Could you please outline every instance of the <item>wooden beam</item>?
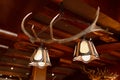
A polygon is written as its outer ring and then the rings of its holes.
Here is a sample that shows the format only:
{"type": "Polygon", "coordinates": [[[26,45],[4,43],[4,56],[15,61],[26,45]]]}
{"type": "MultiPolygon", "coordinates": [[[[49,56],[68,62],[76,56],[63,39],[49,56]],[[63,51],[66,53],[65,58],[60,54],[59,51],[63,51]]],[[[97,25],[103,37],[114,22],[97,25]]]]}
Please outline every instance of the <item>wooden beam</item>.
{"type": "Polygon", "coordinates": [[[100,58],[99,62],[102,63],[106,64],[104,65],[109,65],[110,64],[111,65],[115,65],[119,63],[112,60],[109,60],[104,58],[100,58]]]}
{"type": "Polygon", "coordinates": [[[6,62],[0,62],[0,66],[11,66],[21,68],[30,70],[30,66],[27,66],[19,64],[12,63],[6,62]]]}
{"type": "MultiPolygon", "coordinates": [[[[64,7],[74,13],[87,19],[93,21],[95,15],[96,9],[83,2],[80,0],[63,0],[63,3],[64,7]]],[[[120,31],[120,23],[114,20],[101,12],[98,20],[98,23],[103,26],[103,27],[112,29],[118,32],[120,31]]]]}
{"type": "Polygon", "coordinates": [[[72,74],[76,71],[75,70],[68,67],[58,66],[59,67],[54,67],[52,70],[52,72],[56,74],[67,75],[67,76],[72,74]]]}
{"type": "Polygon", "coordinates": [[[18,56],[24,56],[25,57],[26,55],[26,59],[27,59],[31,58],[28,56],[31,56],[31,53],[20,50],[14,48],[10,48],[10,50],[9,48],[5,54],[7,55],[8,53],[8,55],[11,54],[12,55],[13,53],[13,57],[15,55],[16,57],[18,53],[18,56]]]}
{"type": "Polygon", "coordinates": [[[99,54],[102,54],[107,53],[114,56],[119,57],[120,57],[120,52],[115,52],[118,51],[119,51],[120,43],[109,43],[111,44],[107,44],[96,46],[96,48],[99,54]]]}
{"type": "Polygon", "coordinates": [[[26,56],[22,54],[17,54],[17,52],[15,52],[11,54],[1,54],[1,56],[5,56],[13,58],[19,58],[20,59],[29,60],[31,58],[28,56],[26,56]]]}
{"type": "Polygon", "coordinates": [[[10,76],[9,75],[17,76],[15,77],[21,77],[28,78],[28,76],[21,73],[12,72],[6,71],[0,71],[0,74],[6,75],[10,76]]]}
{"type": "Polygon", "coordinates": [[[109,51],[107,50],[111,51],[115,50],[119,50],[120,45],[119,41],[118,43],[116,42],[117,43],[112,43],[100,45],[96,46],[96,47],[99,52],[103,51],[101,52],[105,51],[109,51]]]}
{"type": "Polygon", "coordinates": [[[110,54],[116,57],[120,58],[120,52],[114,51],[110,51],[110,54]]]}
{"type": "Polygon", "coordinates": [[[65,53],[62,51],[52,48],[51,48],[49,49],[48,49],[50,57],[58,57],[58,58],[64,55],[65,53]]]}
{"type": "Polygon", "coordinates": [[[54,44],[50,44],[49,46],[62,51],[66,52],[66,55],[68,53],[69,54],[73,54],[73,48],[66,46],[62,44],[56,43],[52,43],[54,44]]]}

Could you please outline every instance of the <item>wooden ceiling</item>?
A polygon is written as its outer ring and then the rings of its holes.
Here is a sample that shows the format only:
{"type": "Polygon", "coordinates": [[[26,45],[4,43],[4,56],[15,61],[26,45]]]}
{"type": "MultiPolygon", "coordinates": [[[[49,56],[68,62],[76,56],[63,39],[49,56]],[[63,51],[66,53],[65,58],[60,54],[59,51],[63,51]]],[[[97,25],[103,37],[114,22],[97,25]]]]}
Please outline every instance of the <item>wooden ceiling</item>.
{"type": "Polygon", "coordinates": [[[120,37],[119,39],[120,31],[120,22],[119,24],[120,18],[120,14],[119,16],[120,11],[119,0],[62,0],[10,0],[0,0],[0,11],[1,9],[0,15],[0,57],[1,55],[0,62],[0,78],[5,78],[11,75],[15,75],[13,77],[9,77],[9,78],[17,80],[21,78],[24,80],[29,80],[30,77],[32,72],[32,67],[28,66],[30,60],[29,60],[34,50],[40,46],[40,43],[34,43],[34,44],[30,42],[28,37],[22,32],[21,27],[21,22],[24,16],[30,12],[34,12],[26,22],[27,25],[26,28],[29,32],[30,30],[30,25],[34,24],[39,37],[41,38],[48,39],[50,38],[49,29],[49,24],[52,18],[58,13],[62,11],[64,13],[63,16],[63,20],[57,22],[54,27],[54,36],[57,38],[66,38],[76,34],[88,27],[93,20],[95,15],[95,12],[98,6],[100,7],[100,15],[98,20],[97,25],[104,29],[109,31],[109,32],[113,33],[112,35],[104,32],[94,32],[87,35],[87,39],[88,38],[92,37],[93,41],[100,56],[100,60],[96,60],[91,62],[87,64],[80,62],[74,62],[72,61],[73,57],[74,47],[75,45],[80,39],[71,42],[63,43],[62,44],[58,43],[45,44],[45,45],[48,49],[52,64],[52,67],[48,67],[47,80],[52,80],[50,74],[53,72],[58,77],[54,80],[79,80],[79,75],[83,75],[80,78],[83,80],[88,80],[88,78],[85,78],[86,74],[83,74],[79,66],[84,65],[88,66],[89,67],[105,67],[109,68],[113,71],[120,73],[120,69],[116,70],[120,65],[120,37]],[[11,32],[16,34],[14,35],[7,34],[1,31],[1,30],[5,30],[11,32]],[[7,48],[3,48],[1,45],[4,45],[9,47],[7,48]],[[10,67],[14,67],[13,71],[10,67]]]}

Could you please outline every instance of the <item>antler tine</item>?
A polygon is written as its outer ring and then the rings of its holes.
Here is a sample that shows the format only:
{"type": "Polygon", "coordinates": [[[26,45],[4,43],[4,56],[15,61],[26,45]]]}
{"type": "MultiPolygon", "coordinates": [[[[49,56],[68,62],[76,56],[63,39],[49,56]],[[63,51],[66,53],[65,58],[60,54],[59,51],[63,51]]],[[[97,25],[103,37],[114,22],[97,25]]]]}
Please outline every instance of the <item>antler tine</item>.
{"type": "Polygon", "coordinates": [[[60,15],[60,13],[59,13],[51,20],[50,25],[50,33],[51,39],[55,40],[54,39],[53,34],[53,25],[56,21],[57,19],[60,15]]]}
{"type": "Polygon", "coordinates": [[[21,23],[21,28],[25,35],[29,37],[31,42],[34,43],[35,42],[35,38],[31,35],[29,34],[25,28],[24,23],[25,25],[25,20],[33,13],[31,12],[27,14],[23,19],[21,23]]]}
{"type": "Polygon", "coordinates": [[[38,38],[36,33],[34,29],[34,25],[33,24],[31,29],[36,39],[37,38],[38,38]]]}
{"type": "Polygon", "coordinates": [[[96,23],[98,19],[99,15],[100,8],[98,7],[97,11],[96,12],[96,17],[94,21],[91,25],[91,30],[95,28],[93,27],[96,27],[96,23]]]}

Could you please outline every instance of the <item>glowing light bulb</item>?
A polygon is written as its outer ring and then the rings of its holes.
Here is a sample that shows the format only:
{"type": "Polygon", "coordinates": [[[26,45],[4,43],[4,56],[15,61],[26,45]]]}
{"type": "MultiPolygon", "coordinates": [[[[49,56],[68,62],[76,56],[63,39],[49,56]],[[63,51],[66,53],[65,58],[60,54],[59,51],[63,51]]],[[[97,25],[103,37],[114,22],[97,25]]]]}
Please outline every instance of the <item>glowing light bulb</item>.
{"type": "Polygon", "coordinates": [[[87,41],[85,40],[83,40],[80,45],[80,52],[82,53],[86,53],[86,55],[89,51],[89,46],[87,41]]]}
{"type": "Polygon", "coordinates": [[[12,75],[9,75],[9,77],[12,77],[12,75]]]}
{"type": "Polygon", "coordinates": [[[91,56],[89,55],[83,55],[80,57],[84,60],[82,61],[88,62],[90,60],[91,56]]]}
{"type": "Polygon", "coordinates": [[[5,79],[7,80],[9,78],[6,77],[5,79]]]}
{"type": "Polygon", "coordinates": [[[38,62],[38,65],[41,66],[45,66],[45,63],[43,62],[38,62]]]}
{"type": "Polygon", "coordinates": [[[9,68],[12,70],[15,68],[13,67],[9,68]]]}
{"type": "Polygon", "coordinates": [[[34,60],[41,60],[42,58],[42,48],[39,48],[36,53],[34,57],[34,60]]]}
{"type": "Polygon", "coordinates": [[[54,72],[53,74],[52,72],[52,76],[55,76],[54,72]]]}

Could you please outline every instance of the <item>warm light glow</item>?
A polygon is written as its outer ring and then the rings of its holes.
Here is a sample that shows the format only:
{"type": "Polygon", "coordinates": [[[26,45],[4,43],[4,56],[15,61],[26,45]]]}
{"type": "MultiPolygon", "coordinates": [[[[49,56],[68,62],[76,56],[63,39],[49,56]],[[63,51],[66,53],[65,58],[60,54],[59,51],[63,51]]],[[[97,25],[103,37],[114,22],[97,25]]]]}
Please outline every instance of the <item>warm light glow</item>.
{"type": "Polygon", "coordinates": [[[9,78],[6,77],[5,79],[7,80],[9,78]]]}
{"type": "Polygon", "coordinates": [[[42,58],[42,48],[39,48],[36,53],[34,57],[34,60],[41,60],[42,58]]]}
{"type": "Polygon", "coordinates": [[[81,44],[80,45],[80,53],[85,53],[86,55],[89,51],[89,46],[87,41],[86,40],[82,40],[81,44]]]}
{"type": "Polygon", "coordinates": [[[12,75],[9,75],[9,77],[12,77],[12,75]]]}
{"type": "Polygon", "coordinates": [[[9,68],[12,70],[15,68],[13,67],[9,68]]]}
{"type": "Polygon", "coordinates": [[[53,74],[52,72],[52,76],[55,76],[54,72],[53,74]]]}
{"type": "Polygon", "coordinates": [[[45,66],[45,62],[38,62],[38,65],[42,67],[43,66],[45,66]]]}
{"type": "Polygon", "coordinates": [[[81,58],[82,58],[84,62],[88,62],[91,58],[91,55],[82,55],[81,58]]]}

